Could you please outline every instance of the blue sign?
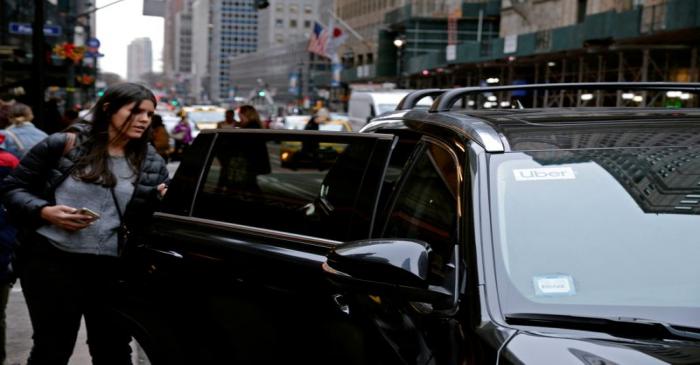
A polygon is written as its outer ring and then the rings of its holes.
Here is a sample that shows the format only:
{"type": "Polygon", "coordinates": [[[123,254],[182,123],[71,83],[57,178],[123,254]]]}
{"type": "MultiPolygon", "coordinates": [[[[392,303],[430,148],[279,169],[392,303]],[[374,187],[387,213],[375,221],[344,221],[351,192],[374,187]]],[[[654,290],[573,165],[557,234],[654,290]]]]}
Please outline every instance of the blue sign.
{"type": "Polygon", "coordinates": [[[87,47],[92,48],[99,48],[101,44],[99,40],[96,38],[89,38],[86,42],[87,47]]]}
{"type": "MultiPolygon", "coordinates": [[[[19,23],[11,22],[9,25],[9,31],[11,34],[30,35],[32,34],[32,25],[29,23],[19,23]]],[[[61,27],[54,25],[44,25],[43,31],[46,36],[51,36],[56,37],[61,35],[61,27]]]]}

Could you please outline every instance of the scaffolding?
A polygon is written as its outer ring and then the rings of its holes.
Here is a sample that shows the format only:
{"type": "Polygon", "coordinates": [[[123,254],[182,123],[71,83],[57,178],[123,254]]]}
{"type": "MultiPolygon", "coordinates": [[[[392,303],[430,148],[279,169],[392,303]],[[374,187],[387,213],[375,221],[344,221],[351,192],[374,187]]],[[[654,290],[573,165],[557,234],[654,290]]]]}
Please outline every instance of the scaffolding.
{"type": "MultiPolygon", "coordinates": [[[[646,44],[634,45],[630,44],[598,48],[592,47],[559,53],[545,54],[480,63],[456,65],[434,72],[428,77],[413,75],[410,80],[410,86],[417,89],[424,88],[445,88],[482,85],[487,78],[498,78],[500,84],[519,84],[579,82],[651,81],[697,82],[699,74],[698,65],[698,44],[646,44]]],[[[581,90],[573,92],[563,91],[533,93],[529,97],[532,107],[603,106],[657,106],[666,104],[666,94],[649,94],[645,92],[640,94],[641,98],[630,99],[623,91],[612,92],[592,91],[593,97],[581,97],[586,92],[581,90]]],[[[698,99],[687,100],[686,106],[698,106],[698,99]]]]}

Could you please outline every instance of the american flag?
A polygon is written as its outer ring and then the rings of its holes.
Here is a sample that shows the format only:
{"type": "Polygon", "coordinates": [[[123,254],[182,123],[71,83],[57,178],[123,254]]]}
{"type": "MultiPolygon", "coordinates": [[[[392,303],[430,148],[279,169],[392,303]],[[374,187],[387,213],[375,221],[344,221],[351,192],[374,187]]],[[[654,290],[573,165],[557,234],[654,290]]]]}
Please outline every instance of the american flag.
{"type": "Polygon", "coordinates": [[[309,52],[318,54],[318,55],[326,57],[326,48],[328,41],[328,31],[322,25],[317,22],[314,23],[313,31],[310,37],[307,49],[309,52]]]}

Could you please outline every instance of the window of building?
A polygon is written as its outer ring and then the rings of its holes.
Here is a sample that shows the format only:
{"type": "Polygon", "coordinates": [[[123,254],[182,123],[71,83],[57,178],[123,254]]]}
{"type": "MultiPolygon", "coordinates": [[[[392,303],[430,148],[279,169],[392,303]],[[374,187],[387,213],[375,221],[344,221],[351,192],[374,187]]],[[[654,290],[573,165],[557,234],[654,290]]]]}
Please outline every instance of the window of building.
{"type": "Polygon", "coordinates": [[[305,4],[304,7],[304,13],[307,14],[311,14],[313,13],[313,9],[312,5],[308,4],[305,4]]]}
{"type": "Polygon", "coordinates": [[[298,4],[290,4],[289,7],[289,13],[296,14],[298,13],[298,4]]]}
{"type": "Polygon", "coordinates": [[[309,20],[305,20],[304,23],[304,28],[310,28],[311,26],[311,21],[309,20]]]}
{"type": "Polygon", "coordinates": [[[283,27],[284,25],[284,20],[279,18],[275,20],[275,26],[278,27],[283,27]]]}
{"type": "Polygon", "coordinates": [[[282,34],[275,34],[275,41],[279,43],[283,43],[284,41],[284,35],[282,34]]]}
{"type": "Polygon", "coordinates": [[[289,24],[290,28],[297,28],[297,20],[295,19],[290,19],[290,23],[289,24]]]}
{"type": "Polygon", "coordinates": [[[279,1],[276,5],[276,12],[284,12],[284,3],[280,2],[279,1]]]}

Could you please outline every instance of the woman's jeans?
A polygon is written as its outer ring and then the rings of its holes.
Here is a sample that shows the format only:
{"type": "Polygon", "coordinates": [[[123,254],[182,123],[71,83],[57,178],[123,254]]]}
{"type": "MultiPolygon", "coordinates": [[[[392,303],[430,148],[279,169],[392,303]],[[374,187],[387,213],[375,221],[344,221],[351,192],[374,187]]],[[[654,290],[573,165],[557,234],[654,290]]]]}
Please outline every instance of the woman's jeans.
{"type": "Polygon", "coordinates": [[[33,345],[27,365],[58,364],[67,364],[72,354],[82,317],[84,316],[87,332],[87,341],[93,364],[131,364],[130,336],[123,323],[114,312],[109,310],[109,305],[117,302],[119,270],[118,258],[92,255],[66,253],[54,247],[44,238],[34,234],[30,247],[23,244],[18,253],[19,277],[28,308],[33,328],[33,345]]]}

